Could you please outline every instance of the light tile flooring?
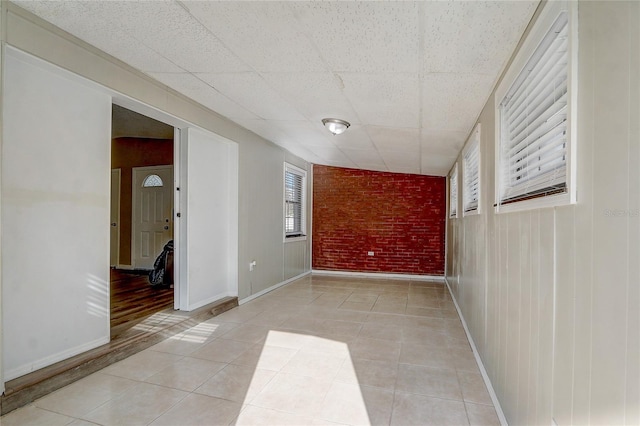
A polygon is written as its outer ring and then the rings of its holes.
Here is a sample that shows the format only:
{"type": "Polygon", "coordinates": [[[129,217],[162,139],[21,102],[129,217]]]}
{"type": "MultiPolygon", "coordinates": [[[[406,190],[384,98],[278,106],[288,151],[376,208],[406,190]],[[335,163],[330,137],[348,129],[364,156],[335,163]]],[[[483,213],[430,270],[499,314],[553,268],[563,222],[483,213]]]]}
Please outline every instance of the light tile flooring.
{"type": "Polygon", "coordinates": [[[441,283],[401,280],[375,280],[313,275],[306,277],[203,323],[36,401],[1,418],[2,426],[37,424],[48,425],[124,424],[129,425],[361,425],[365,424],[396,425],[491,425],[499,422],[448,291],[441,283]]]}

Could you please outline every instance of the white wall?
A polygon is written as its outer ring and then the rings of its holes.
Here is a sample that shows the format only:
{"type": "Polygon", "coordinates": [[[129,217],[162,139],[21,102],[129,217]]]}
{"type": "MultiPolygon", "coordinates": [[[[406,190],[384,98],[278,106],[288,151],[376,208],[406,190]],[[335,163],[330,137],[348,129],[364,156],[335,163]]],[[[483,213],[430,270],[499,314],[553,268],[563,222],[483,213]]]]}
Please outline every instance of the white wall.
{"type": "Polygon", "coordinates": [[[494,96],[489,99],[479,119],[482,124],[481,142],[483,211],[481,215],[448,220],[447,239],[447,277],[509,423],[516,424],[579,424],[640,424],[640,40],[640,2],[579,2],[579,23],[577,205],[539,209],[515,213],[494,214],[495,133],[494,96]]]}
{"type": "Polygon", "coordinates": [[[181,295],[181,310],[191,310],[225,297],[237,295],[237,221],[238,201],[237,144],[197,129],[190,128],[185,131],[186,137],[182,143],[181,170],[183,177],[180,182],[182,194],[186,195],[181,201],[181,235],[185,236],[187,242],[179,253],[182,262],[180,266],[185,273],[186,285],[181,285],[181,289],[185,288],[186,294],[181,295]]]}
{"type": "MultiPolygon", "coordinates": [[[[228,277],[238,276],[238,295],[242,298],[276,286],[300,271],[310,272],[309,241],[283,244],[283,162],[289,161],[304,169],[311,169],[307,163],[264,139],[185,97],[104,53],[72,37],[11,3],[1,2],[2,11],[6,7],[5,31],[0,33],[0,41],[86,79],[87,89],[97,84],[113,95],[119,105],[130,108],[175,126],[198,127],[216,134],[237,144],[238,169],[230,174],[237,173],[239,199],[237,209],[238,239],[230,242],[229,251],[235,251],[239,260],[235,271],[227,272],[228,277]],[[248,262],[254,258],[259,266],[249,277],[248,262]]],[[[89,162],[100,169],[94,162],[105,161],[104,186],[109,188],[109,140],[103,147],[89,150],[91,144],[82,147],[82,154],[91,153],[89,162]]],[[[18,303],[21,308],[31,296],[18,299],[6,293],[6,286],[3,281],[0,285],[4,318],[5,307],[18,303]]],[[[214,297],[224,287],[221,282],[217,282],[210,288],[199,287],[190,297],[214,297]]],[[[55,312],[55,317],[78,324],[83,314],[69,310],[64,312],[55,312]]],[[[68,336],[51,334],[52,345],[60,344],[67,350],[72,347],[68,336]]],[[[21,241],[13,246],[28,253],[36,246],[34,241],[21,241]]],[[[191,157],[196,160],[200,153],[211,154],[207,146],[197,143],[191,157]]],[[[40,282],[40,286],[50,290],[59,283],[55,280],[46,279],[40,282]]],[[[104,274],[108,274],[108,228],[105,247],[104,274]]],[[[68,197],[72,201],[77,199],[80,194],[70,185],[68,197]]],[[[4,193],[4,185],[0,200],[3,212],[10,193],[4,193]]],[[[30,119],[35,132],[40,128],[41,117],[30,119]]],[[[194,282],[201,283],[202,270],[194,272],[194,282]]],[[[9,340],[5,335],[0,347],[6,351],[9,340]]],[[[198,193],[209,188],[198,188],[198,180],[191,179],[198,193]]],[[[201,164],[196,166],[195,177],[205,170],[201,164]]],[[[30,160],[19,148],[15,154],[22,156],[22,160],[30,160]]],[[[107,218],[103,222],[108,224],[108,191],[105,201],[107,218]]],[[[7,232],[4,219],[1,223],[0,234],[7,232]]],[[[91,270],[101,271],[102,265],[93,265],[91,270]]],[[[203,242],[194,235],[196,245],[202,246],[203,242]]],[[[9,259],[4,254],[0,261],[5,265],[9,259]]],[[[82,233],[77,233],[74,245],[80,241],[82,233]]],[[[45,342],[37,334],[36,345],[45,342]]],[[[53,136],[42,140],[52,145],[53,136]]],[[[75,165],[64,170],[83,168],[75,165]]],[[[4,333],[10,331],[4,321],[4,333]]],[[[109,307],[106,299],[101,306],[109,307]]],[[[3,107],[10,103],[4,98],[3,107]]]]}
{"type": "MultiPolygon", "coordinates": [[[[245,248],[239,255],[239,275],[241,284],[238,295],[241,300],[266,290],[297,275],[310,271],[310,240],[283,243],[284,235],[284,161],[288,162],[304,169],[308,169],[307,183],[309,195],[311,180],[310,167],[302,160],[268,143],[258,141],[240,145],[240,170],[251,171],[240,175],[240,245],[245,248]],[[253,271],[249,271],[249,265],[255,259],[257,266],[253,271]]],[[[311,203],[310,195],[307,199],[307,216],[308,232],[310,231],[311,203]]]]}
{"type": "Polygon", "coordinates": [[[111,101],[109,97],[20,60],[10,53],[5,57],[4,80],[4,121],[2,153],[2,287],[4,295],[2,309],[4,332],[3,338],[5,379],[10,379],[105,343],[109,340],[108,296],[109,292],[109,233],[106,224],[109,219],[109,178],[104,172],[110,168],[110,141],[111,101]]]}

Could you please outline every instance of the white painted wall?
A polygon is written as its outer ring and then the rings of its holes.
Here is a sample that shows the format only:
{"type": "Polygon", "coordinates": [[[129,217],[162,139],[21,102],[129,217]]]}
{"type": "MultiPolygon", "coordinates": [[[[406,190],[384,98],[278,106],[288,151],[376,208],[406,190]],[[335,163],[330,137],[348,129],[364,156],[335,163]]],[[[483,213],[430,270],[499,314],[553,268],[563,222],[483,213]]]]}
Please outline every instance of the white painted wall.
{"type": "MultiPolygon", "coordinates": [[[[111,117],[110,93],[120,104],[175,126],[198,127],[222,136],[212,144],[197,136],[193,145],[185,145],[188,167],[184,180],[194,195],[187,207],[192,212],[190,235],[192,269],[187,269],[195,286],[186,299],[186,308],[192,308],[219,294],[252,295],[277,285],[296,272],[310,272],[310,258],[291,249],[285,260],[282,238],[283,219],[282,215],[283,161],[288,161],[308,170],[307,163],[212,111],[190,100],[104,53],[74,38],[9,2],[2,2],[4,30],[0,41],[81,77],[76,84],[50,74],[33,76],[34,70],[22,75],[23,87],[11,85],[14,91],[11,98],[2,92],[2,108],[22,108],[29,125],[14,128],[36,136],[37,149],[31,149],[22,138],[7,137],[7,128],[2,136],[2,183],[0,197],[2,229],[1,244],[2,256],[2,317],[4,369],[0,365],[0,376],[6,380],[108,341],[108,283],[109,245],[109,171],[110,123],[106,121],[103,140],[87,128],[106,107],[105,117],[111,117]],[[230,281],[210,280],[211,261],[222,249],[211,250],[196,224],[208,221],[207,208],[221,208],[215,201],[217,196],[226,196],[233,200],[234,194],[219,194],[221,186],[209,185],[216,178],[238,179],[239,202],[234,212],[232,200],[226,212],[232,223],[235,218],[241,239],[227,241],[227,253],[236,253],[239,262],[227,261],[215,265],[230,281]],[[40,106],[54,108],[59,116],[72,112],[80,127],[72,132],[69,127],[71,123],[38,110],[40,106]],[[248,276],[248,259],[254,258],[259,253],[257,274],[260,284],[253,289],[248,276]],[[52,80],[58,84],[36,94],[34,89],[52,80]],[[79,146],[76,132],[92,133],[79,146]],[[38,178],[43,173],[55,173],[45,182],[38,178]],[[91,88],[98,84],[106,91],[101,95],[91,88]],[[93,173],[81,178],[75,177],[85,169],[93,173]],[[220,155],[227,155],[228,162],[217,164],[220,155]],[[79,111],[73,109],[80,98],[83,104],[79,111]],[[27,235],[26,221],[30,223],[32,235],[27,235]],[[26,77],[35,79],[34,83],[24,84],[26,77]],[[207,260],[206,273],[201,265],[207,260]]],[[[294,244],[301,253],[309,253],[309,241],[294,244]]],[[[209,227],[206,234],[218,234],[221,229],[209,227]]]]}
{"type": "Polygon", "coordinates": [[[10,52],[5,56],[2,163],[2,302],[4,374],[7,380],[106,343],[109,339],[109,315],[108,308],[109,286],[109,194],[111,98],[21,60],[10,52]]]}
{"type": "MultiPolygon", "coordinates": [[[[206,108],[190,100],[117,60],[90,46],[70,37],[65,33],[11,3],[7,3],[7,43],[131,98],[131,103],[142,102],[150,107],[142,112],[154,119],[153,110],[157,109],[237,143],[239,152],[239,186],[238,295],[242,298],[278,284],[284,280],[284,269],[302,269],[306,272],[310,271],[310,241],[293,243],[298,249],[307,253],[302,263],[299,256],[294,256],[285,261],[283,254],[282,232],[277,229],[283,227],[282,211],[283,163],[288,161],[307,171],[311,169],[309,164],[279,147],[206,108]],[[248,265],[252,258],[260,264],[250,277],[248,265]],[[264,201],[264,193],[278,196],[264,201]]],[[[130,107],[125,98],[118,102],[121,106],[130,107]]],[[[169,124],[176,125],[181,123],[164,120],[169,124]]]]}
{"type": "Polygon", "coordinates": [[[479,119],[482,124],[482,201],[485,208],[481,215],[448,220],[447,239],[447,277],[509,423],[516,424],[580,424],[640,424],[640,31],[640,2],[579,2],[578,137],[577,179],[578,201],[576,205],[503,214],[493,213],[495,168],[494,97],[490,98],[479,119]]]}
{"type": "MultiPolygon", "coordinates": [[[[310,272],[310,240],[283,244],[283,162],[287,161],[309,171],[310,167],[306,162],[210,110],[192,101],[93,47],[74,38],[9,2],[2,2],[1,7],[7,8],[4,37],[7,44],[87,79],[87,88],[96,83],[111,92],[119,105],[132,109],[175,126],[199,127],[237,143],[238,167],[236,171],[229,170],[230,175],[237,173],[239,198],[237,216],[239,239],[230,241],[229,252],[236,252],[239,260],[235,271],[228,272],[228,277],[237,276],[239,297],[246,297],[278,285],[298,272],[310,272]],[[258,268],[249,277],[248,262],[252,259],[258,260],[258,268]]],[[[91,153],[91,161],[105,161],[104,185],[109,188],[108,142],[98,150],[82,147],[91,153]]],[[[63,321],[79,322],[83,316],[75,317],[74,311],[54,312],[63,321]]],[[[204,288],[194,291],[192,302],[213,295],[212,288],[204,288]]],[[[2,304],[9,306],[19,301],[24,308],[24,299],[15,299],[4,292],[2,304]]],[[[69,337],[58,334],[51,338],[66,348],[70,347],[69,337]]],[[[14,247],[27,252],[31,252],[34,241],[22,241],[14,247]]],[[[209,152],[209,147],[197,145],[192,155],[209,152]]],[[[42,286],[49,289],[58,283],[48,279],[42,286]]],[[[104,266],[108,267],[108,240],[106,240],[104,266]]],[[[202,271],[194,271],[194,281],[200,282],[202,271]]],[[[40,118],[31,121],[35,129],[40,128],[40,118]]],[[[105,206],[107,213],[104,223],[108,224],[108,194],[105,206]]],[[[4,212],[5,196],[4,189],[0,196],[4,212]]],[[[5,336],[0,348],[7,348],[8,342],[5,336]]],[[[5,282],[0,282],[0,292],[5,290],[5,282]]],[[[79,193],[71,191],[69,197],[77,197],[79,193]]],[[[0,234],[6,231],[3,220],[0,234]]],[[[223,283],[218,283],[213,287],[221,289],[223,283]]],[[[0,259],[3,264],[7,262],[7,256],[0,259]]],[[[196,198],[192,209],[200,203],[196,198]]],[[[196,176],[202,166],[196,166],[196,176]]],[[[19,149],[17,155],[25,155],[19,149]]],[[[108,225],[104,232],[108,237],[108,225]]],[[[9,103],[5,98],[3,106],[9,103]]]]}
{"type": "MultiPolygon", "coordinates": [[[[248,142],[240,145],[240,188],[239,240],[241,249],[239,259],[239,299],[243,299],[271,288],[293,277],[310,271],[310,237],[303,241],[284,242],[284,163],[289,162],[307,171],[307,189],[310,196],[311,173],[309,165],[296,157],[263,141],[248,142]],[[249,271],[249,263],[255,259],[257,265],[253,271],[249,271]]],[[[311,197],[307,196],[307,232],[310,233],[311,215],[311,197]]]]}
{"type": "Polygon", "coordinates": [[[237,296],[237,245],[238,155],[237,144],[213,134],[191,128],[182,133],[186,136],[182,143],[181,169],[182,175],[180,192],[187,195],[181,198],[181,210],[182,216],[179,220],[181,235],[185,237],[181,252],[181,267],[186,277],[186,293],[180,296],[182,310],[192,310],[227,296],[237,296]]]}

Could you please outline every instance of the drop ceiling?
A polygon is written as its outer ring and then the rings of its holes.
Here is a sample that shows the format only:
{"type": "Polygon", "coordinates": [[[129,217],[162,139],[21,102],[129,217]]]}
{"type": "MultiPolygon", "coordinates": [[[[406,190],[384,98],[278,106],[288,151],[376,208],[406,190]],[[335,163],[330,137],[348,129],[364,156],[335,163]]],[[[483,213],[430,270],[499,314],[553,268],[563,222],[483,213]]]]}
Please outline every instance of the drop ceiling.
{"type": "Polygon", "coordinates": [[[244,127],[313,163],[373,170],[445,176],[455,160],[506,63],[536,9],[538,1],[315,2],[173,1],[14,1],[18,5],[134,67],[244,127]],[[352,125],[344,134],[333,136],[322,126],[321,119],[328,117],[348,120],[352,125]]]}

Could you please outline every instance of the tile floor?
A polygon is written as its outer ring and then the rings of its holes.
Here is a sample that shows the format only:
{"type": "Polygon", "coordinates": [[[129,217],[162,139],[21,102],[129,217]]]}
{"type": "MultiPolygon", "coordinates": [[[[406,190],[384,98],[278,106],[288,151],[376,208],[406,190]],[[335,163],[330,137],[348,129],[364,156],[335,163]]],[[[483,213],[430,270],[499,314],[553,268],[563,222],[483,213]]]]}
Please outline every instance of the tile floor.
{"type": "Polygon", "coordinates": [[[401,280],[361,279],[313,275],[301,279],[212,319],[42,398],[1,418],[1,425],[173,425],[429,425],[491,425],[499,422],[448,291],[441,283],[401,280]]]}

